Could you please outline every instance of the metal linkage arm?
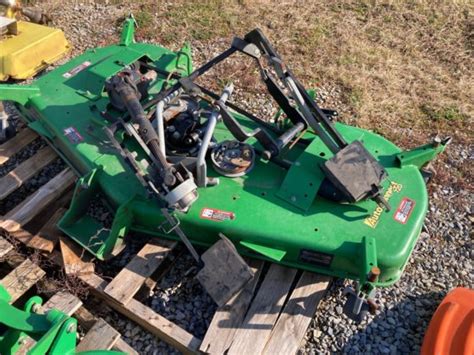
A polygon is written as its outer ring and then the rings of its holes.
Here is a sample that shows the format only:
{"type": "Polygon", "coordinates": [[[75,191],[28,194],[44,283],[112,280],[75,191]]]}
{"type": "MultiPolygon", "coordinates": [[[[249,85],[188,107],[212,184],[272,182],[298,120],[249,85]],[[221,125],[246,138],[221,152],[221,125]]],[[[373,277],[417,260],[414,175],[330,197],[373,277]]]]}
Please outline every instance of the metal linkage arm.
{"type": "Polygon", "coordinates": [[[262,67],[260,67],[264,81],[270,93],[294,124],[302,120],[312,128],[313,128],[327,146],[335,153],[346,146],[347,143],[334,126],[330,120],[309,95],[301,84],[284,64],[279,56],[273,48],[268,40],[259,29],[255,29],[247,34],[244,38],[247,42],[254,44],[263,54],[267,58],[274,69],[277,75],[282,82],[292,94],[293,98],[297,103],[299,110],[296,110],[290,103],[290,99],[275,82],[262,67]]]}
{"type": "Polygon", "coordinates": [[[225,86],[222,94],[219,98],[215,103],[216,107],[212,112],[210,118],[209,116],[208,125],[198,154],[196,166],[198,186],[203,187],[207,186],[210,183],[216,184],[215,183],[219,182],[210,180],[207,176],[207,166],[205,160],[206,155],[208,151],[220,113],[219,108],[225,106],[225,103],[233,92],[234,88],[232,84],[225,86]]]}

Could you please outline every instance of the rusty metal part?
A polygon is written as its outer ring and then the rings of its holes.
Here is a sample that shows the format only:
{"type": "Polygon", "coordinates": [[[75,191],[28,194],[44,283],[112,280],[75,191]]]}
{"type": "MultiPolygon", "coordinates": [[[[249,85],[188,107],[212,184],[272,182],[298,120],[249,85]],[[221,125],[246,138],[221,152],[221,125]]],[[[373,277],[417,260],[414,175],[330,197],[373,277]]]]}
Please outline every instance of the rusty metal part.
{"type": "Polygon", "coordinates": [[[376,266],[372,266],[372,267],[368,275],[368,281],[371,282],[376,282],[379,276],[380,276],[381,270],[376,266]]]}
{"type": "Polygon", "coordinates": [[[304,129],[304,130],[300,132],[300,133],[296,138],[290,145],[288,148],[290,150],[294,147],[295,143],[296,145],[300,139],[306,134],[307,130],[308,129],[304,129]]]}
{"type": "Polygon", "coordinates": [[[236,141],[224,141],[217,145],[213,150],[211,154],[211,160],[216,171],[221,174],[228,177],[236,177],[244,175],[250,171],[253,167],[255,159],[255,152],[252,146],[248,144],[236,141]]]}
{"type": "Polygon", "coordinates": [[[163,117],[166,123],[173,119],[181,113],[187,111],[189,106],[189,101],[180,99],[175,101],[174,103],[169,105],[163,113],[163,117]]]}

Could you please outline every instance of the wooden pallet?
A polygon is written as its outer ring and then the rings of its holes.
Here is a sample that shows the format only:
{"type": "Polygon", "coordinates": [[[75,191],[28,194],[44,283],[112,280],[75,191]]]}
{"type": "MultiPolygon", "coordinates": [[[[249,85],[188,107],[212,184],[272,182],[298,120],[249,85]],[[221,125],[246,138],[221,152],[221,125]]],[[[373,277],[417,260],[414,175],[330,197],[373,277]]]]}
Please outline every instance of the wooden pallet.
{"type": "MultiPolygon", "coordinates": [[[[104,301],[112,308],[167,343],[184,353],[235,354],[255,354],[296,353],[319,303],[330,283],[330,278],[273,264],[266,268],[263,261],[248,260],[257,275],[242,291],[225,305],[217,310],[203,339],[199,339],[141,302],[137,296],[145,284],[151,287],[158,282],[150,278],[176,247],[176,242],[155,239],[144,246],[136,256],[109,282],[94,272],[93,264],[82,261],[84,251],[58,231],[55,224],[65,211],[64,206],[70,198],[67,194],[76,179],[69,169],[65,169],[17,206],[0,218],[0,226],[12,236],[31,248],[46,252],[52,260],[62,265],[69,274],[73,274],[84,282],[95,296],[104,301]],[[28,232],[24,227],[46,209],[50,212],[36,233],[28,232]]],[[[37,160],[38,153],[49,157],[49,148],[40,151],[0,180],[0,186],[8,186],[8,192],[0,194],[0,200],[7,197],[45,165],[29,163],[37,160]]],[[[21,144],[7,142],[7,147],[0,146],[0,165],[34,139],[23,130],[22,138],[16,138],[21,144]]],[[[97,331],[105,331],[103,320],[98,319],[97,331]]],[[[91,335],[89,342],[95,341],[91,335]]]]}
{"type": "MultiPolygon", "coordinates": [[[[76,313],[84,314],[88,312],[78,297],[66,292],[59,292],[55,294],[40,308],[39,313],[44,313],[53,308],[57,309],[70,316],[76,317],[80,326],[88,332],[86,334],[77,346],[77,351],[96,350],[108,350],[112,349],[131,354],[139,354],[126,343],[122,340],[119,332],[102,319],[94,319],[94,323],[88,322],[84,322],[82,316],[77,317],[76,313]]],[[[11,303],[17,302],[32,287],[45,276],[45,271],[28,259],[24,259],[8,274],[0,280],[0,284],[6,288],[12,298],[11,303]]],[[[13,249],[12,245],[0,236],[0,256],[1,260],[8,260],[9,256],[13,249]]],[[[32,338],[28,338],[22,345],[20,350],[17,354],[25,354],[36,343],[32,338]]],[[[17,263],[19,258],[15,258],[17,263]]]]}

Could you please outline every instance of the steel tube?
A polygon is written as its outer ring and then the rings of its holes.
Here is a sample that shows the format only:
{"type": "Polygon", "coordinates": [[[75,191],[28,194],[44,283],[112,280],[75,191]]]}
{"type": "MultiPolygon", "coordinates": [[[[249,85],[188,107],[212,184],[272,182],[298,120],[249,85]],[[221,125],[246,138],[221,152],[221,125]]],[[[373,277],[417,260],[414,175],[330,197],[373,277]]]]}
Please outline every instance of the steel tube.
{"type": "Polygon", "coordinates": [[[165,139],[164,128],[164,121],[163,117],[164,103],[165,105],[164,100],[161,100],[157,105],[156,111],[157,129],[157,130],[159,141],[160,150],[165,157],[166,155],[165,139]]]}
{"type": "Polygon", "coordinates": [[[279,149],[281,149],[287,145],[291,140],[305,128],[305,125],[301,122],[300,122],[290,128],[281,135],[280,136],[277,140],[276,144],[277,144],[279,149]]]}
{"type": "MultiPolygon", "coordinates": [[[[207,184],[207,166],[205,160],[206,154],[216,126],[218,118],[220,114],[217,107],[211,114],[210,119],[209,117],[207,128],[198,155],[196,167],[197,175],[197,183],[199,187],[205,187],[207,184]]],[[[232,93],[234,89],[232,82],[224,88],[221,96],[218,101],[224,104],[228,99],[232,93]]]]}
{"type": "Polygon", "coordinates": [[[320,138],[333,153],[337,153],[340,149],[317,122],[313,125],[309,122],[314,121],[314,119],[311,112],[305,102],[298,88],[295,83],[291,77],[287,77],[286,81],[290,90],[291,90],[294,95],[295,100],[300,108],[301,112],[306,119],[308,123],[316,132],[320,138]]]}
{"type": "Polygon", "coordinates": [[[181,93],[182,89],[180,89],[173,92],[158,102],[156,109],[157,132],[159,141],[160,150],[164,157],[166,154],[166,149],[164,129],[164,122],[163,113],[165,104],[169,103],[170,101],[181,93]]]}
{"type": "Polygon", "coordinates": [[[207,166],[205,160],[206,154],[216,126],[219,113],[217,110],[214,110],[211,115],[208,121],[207,127],[202,143],[201,147],[198,154],[197,163],[196,168],[197,166],[197,185],[200,187],[205,187],[207,183],[207,166]]]}

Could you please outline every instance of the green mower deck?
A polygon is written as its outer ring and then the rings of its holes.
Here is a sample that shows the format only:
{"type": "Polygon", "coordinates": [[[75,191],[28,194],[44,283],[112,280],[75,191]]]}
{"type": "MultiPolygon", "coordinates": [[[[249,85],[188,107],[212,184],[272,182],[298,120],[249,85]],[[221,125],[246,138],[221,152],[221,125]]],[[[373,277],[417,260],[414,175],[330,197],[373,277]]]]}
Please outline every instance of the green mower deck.
{"type": "MultiPolygon", "coordinates": [[[[196,88],[189,46],[176,53],[157,45],[137,43],[133,40],[133,20],[127,20],[120,44],[90,50],[38,79],[30,86],[4,85],[0,87],[0,100],[16,101],[25,121],[48,142],[79,176],[72,204],[59,226],[63,231],[100,259],[108,258],[120,250],[128,233],[134,231],[160,237],[180,240],[177,229],[183,230],[193,245],[208,247],[218,241],[220,232],[231,241],[241,255],[258,258],[300,269],[356,280],[359,284],[358,295],[369,295],[375,286],[389,286],[399,279],[421,231],[428,205],[426,185],[420,169],[444,149],[447,141],[435,142],[405,152],[388,140],[372,132],[340,123],[331,123],[346,146],[358,141],[385,171],[387,177],[381,180],[379,190],[357,201],[329,196],[339,194],[332,184],[327,193],[327,173],[320,167],[338,153],[309,122],[290,138],[291,144],[283,144],[278,152],[268,150],[257,136],[239,140],[251,146],[256,155],[253,165],[240,176],[224,176],[211,163],[210,153],[206,154],[207,181],[220,180],[217,185],[199,182],[186,206],[167,206],[164,190],[150,191],[150,181],[156,181],[150,167],[153,163],[151,142],[140,127],[138,137],[133,133],[138,124],[130,119],[131,111],[120,110],[112,97],[111,78],[134,66],[139,60],[141,77],[135,84],[145,81],[149,70],[157,73],[139,99],[147,118],[153,120],[158,102],[180,85],[183,92],[192,97],[196,88]],[[100,197],[114,214],[112,226],[104,225],[87,213],[91,202],[100,197]],[[165,219],[162,208],[166,208],[179,223],[179,227],[165,219]]],[[[254,119],[228,106],[232,116],[248,133],[257,128],[265,129],[274,142],[292,124],[283,118],[273,125],[254,119]]],[[[210,145],[235,139],[228,122],[219,118],[210,145]]],[[[183,163],[193,180],[196,176],[196,154],[189,154],[191,163],[183,163]]],[[[180,160],[187,154],[176,153],[174,144],[165,154],[169,162],[180,160]]],[[[212,108],[216,103],[213,98],[200,102],[200,109],[212,108]]],[[[234,47],[249,52],[247,44],[236,41],[234,47]]],[[[295,110],[304,114],[305,108],[302,104],[295,110]]]]}

